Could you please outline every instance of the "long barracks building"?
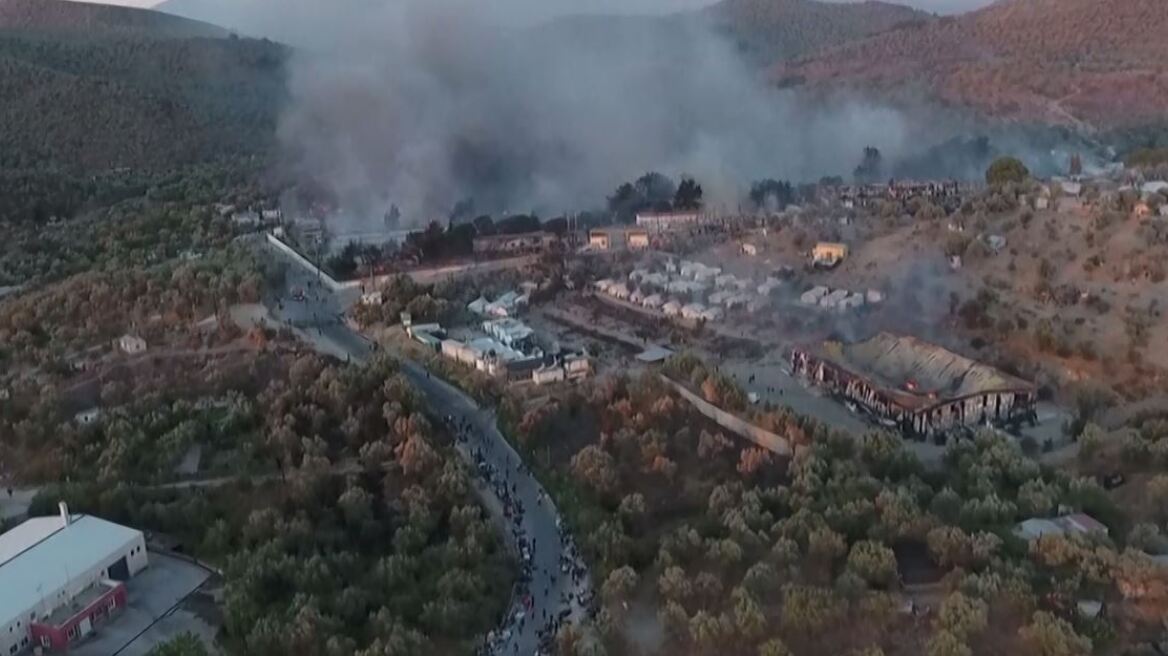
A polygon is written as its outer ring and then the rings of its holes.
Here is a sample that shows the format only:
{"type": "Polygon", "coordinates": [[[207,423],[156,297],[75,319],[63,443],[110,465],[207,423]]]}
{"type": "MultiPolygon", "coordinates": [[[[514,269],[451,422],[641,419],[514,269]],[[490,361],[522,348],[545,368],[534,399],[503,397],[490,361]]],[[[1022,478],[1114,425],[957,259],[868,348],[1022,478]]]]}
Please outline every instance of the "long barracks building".
{"type": "Polygon", "coordinates": [[[893,424],[907,434],[931,436],[962,426],[985,424],[998,425],[1035,419],[1036,385],[914,337],[882,333],[865,341],[850,343],[834,341],[793,349],[791,356],[792,370],[813,384],[863,408],[885,423],[893,424]]]}

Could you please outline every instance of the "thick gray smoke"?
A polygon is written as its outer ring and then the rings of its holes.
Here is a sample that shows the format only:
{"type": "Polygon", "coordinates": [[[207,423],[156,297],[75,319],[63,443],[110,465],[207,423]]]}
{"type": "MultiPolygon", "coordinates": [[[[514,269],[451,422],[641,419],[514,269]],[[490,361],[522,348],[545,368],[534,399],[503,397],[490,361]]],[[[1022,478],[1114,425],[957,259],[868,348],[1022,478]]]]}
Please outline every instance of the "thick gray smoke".
{"type": "Polygon", "coordinates": [[[291,101],[279,134],[295,173],[316,179],[336,194],[350,216],[367,216],[375,224],[392,202],[409,225],[444,217],[458,200],[471,197],[479,211],[552,213],[599,206],[616,185],[650,170],[696,176],[714,202],[732,205],[754,178],[775,177],[803,180],[851,172],[864,145],[872,144],[894,158],[910,136],[902,113],[852,101],[806,104],[794,92],[778,90],[737,57],[730,46],[692,17],[572,17],[532,26],[515,20],[524,16],[514,3],[471,3],[451,0],[407,0],[388,7],[330,17],[330,36],[295,55],[290,80],[291,101]]]}

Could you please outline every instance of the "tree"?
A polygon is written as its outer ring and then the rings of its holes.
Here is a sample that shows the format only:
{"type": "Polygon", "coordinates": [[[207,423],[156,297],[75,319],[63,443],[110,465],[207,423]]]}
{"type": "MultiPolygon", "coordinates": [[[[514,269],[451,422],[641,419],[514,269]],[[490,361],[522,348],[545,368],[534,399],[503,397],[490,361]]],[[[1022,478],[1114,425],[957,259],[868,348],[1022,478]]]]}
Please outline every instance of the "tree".
{"type": "Polygon", "coordinates": [[[622,602],[627,601],[636,587],[639,579],[635,571],[630,566],[624,566],[611,572],[602,586],[601,593],[607,604],[612,605],[622,602]]]}
{"type": "Polygon", "coordinates": [[[986,183],[991,186],[1000,186],[1012,183],[1018,184],[1024,181],[1030,176],[1030,172],[1021,161],[1013,157],[1001,157],[993,161],[985,173],[986,183]]]}
{"type": "Polygon", "coordinates": [[[673,602],[684,603],[692,596],[692,586],[684,570],[678,566],[671,566],[666,568],[658,578],[658,592],[666,599],[673,602]]]}
{"type": "Polygon", "coordinates": [[[412,476],[425,474],[438,464],[439,456],[429,444],[427,440],[419,434],[413,433],[395,449],[396,455],[403,472],[412,476]]]}
{"type": "Polygon", "coordinates": [[[960,592],[954,592],[944,599],[938,617],[938,624],[941,629],[963,639],[967,639],[985,630],[988,622],[988,606],[984,601],[966,596],[960,592]]]}
{"type": "Polygon", "coordinates": [[[753,475],[761,469],[771,464],[773,460],[771,452],[760,447],[747,447],[742,449],[737,467],[738,472],[743,475],[748,477],[753,475]]]}
{"type": "Polygon", "coordinates": [[[712,560],[728,568],[737,565],[743,559],[743,551],[740,545],[732,538],[727,537],[719,540],[712,540],[707,551],[707,556],[712,560]]]}
{"type": "Polygon", "coordinates": [[[767,640],[759,646],[758,652],[758,656],[791,656],[791,652],[780,638],[773,638],[767,640]]]}
{"type": "Polygon", "coordinates": [[[792,584],[783,587],[783,601],[781,613],[781,624],[789,630],[811,634],[818,632],[840,619],[846,609],[842,600],[838,598],[829,590],[822,588],[792,584]]]}
{"type": "Polygon", "coordinates": [[[1017,503],[1019,511],[1025,516],[1044,516],[1050,513],[1054,507],[1059,495],[1059,490],[1054,486],[1040,479],[1024,482],[1018,493],[1017,503]]]}
{"type": "Polygon", "coordinates": [[[812,531],[808,537],[808,555],[818,560],[829,563],[847,552],[847,545],[844,537],[828,528],[824,527],[812,531]]]}
{"type": "Polygon", "coordinates": [[[351,484],[339,498],[337,504],[344,516],[347,523],[351,526],[359,526],[364,522],[372,519],[372,495],[359,485],[351,484]]]}
{"type": "Polygon", "coordinates": [[[759,598],[766,599],[776,590],[779,583],[779,575],[773,566],[766,562],[760,561],[751,566],[743,577],[743,586],[759,598]]]}
{"type": "Polygon", "coordinates": [[[689,625],[690,637],[694,644],[705,649],[713,648],[720,643],[724,635],[723,628],[718,618],[703,610],[699,610],[690,620],[689,625]]]}
{"type": "Polygon", "coordinates": [[[658,611],[658,620],[669,639],[676,643],[681,642],[689,637],[689,618],[684,609],[680,604],[674,601],[668,601],[658,611]]]}
{"type": "Polygon", "coordinates": [[[863,151],[863,155],[860,163],[858,164],[853,173],[856,182],[862,184],[868,184],[878,182],[883,179],[883,167],[882,156],[880,152],[877,148],[870,146],[866,146],[863,151]]]}
{"type": "Polygon", "coordinates": [[[973,652],[962,640],[953,634],[947,631],[940,631],[930,638],[927,644],[926,650],[927,656],[972,656],[973,652]]]}
{"type": "Polygon", "coordinates": [[[639,493],[632,493],[623,498],[618,508],[618,512],[622,517],[631,522],[638,520],[643,517],[646,511],[646,503],[643,494],[639,493]]]}
{"type": "Polygon", "coordinates": [[[1045,611],[1036,611],[1032,617],[1031,622],[1019,629],[1019,635],[1028,645],[1030,649],[1028,653],[1037,656],[1088,656],[1092,651],[1092,643],[1090,639],[1077,634],[1068,622],[1045,611]]]}
{"type": "Polygon", "coordinates": [[[612,456],[605,451],[598,445],[587,445],[572,458],[571,465],[573,474],[581,481],[600,494],[609,494],[615,490],[618,480],[616,468],[612,456]]]}
{"type": "MultiPolygon", "coordinates": [[[[608,209],[618,223],[630,223],[637,212],[649,210],[660,211],[667,211],[671,209],[678,189],[670,178],[655,172],[648,172],[632,183],[622,183],[607,200],[608,209]]],[[[700,202],[700,188],[692,188],[686,193],[692,198],[694,192],[699,192],[696,199],[700,202]]]]}
{"type": "Polygon", "coordinates": [[[1002,541],[997,535],[987,532],[980,532],[970,535],[956,527],[944,526],[929,531],[926,540],[930,556],[942,567],[969,567],[987,562],[1001,545],[1002,541]]]}
{"type": "Polygon", "coordinates": [[[684,176],[674,195],[673,204],[673,208],[679,210],[696,210],[701,208],[702,204],[703,191],[701,186],[692,178],[684,176]]]}
{"type": "Polygon", "coordinates": [[[749,199],[756,210],[781,211],[794,202],[794,190],[789,182],[770,179],[764,179],[752,183],[749,195],[749,199]]]}
{"type": "Polygon", "coordinates": [[[855,543],[852,547],[847,560],[848,569],[854,572],[870,585],[889,586],[897,580],[897,567],[894,553],[891,549],[880,543],[870,540],[863,540],[855,543]]]}
{"type": "Polygon", "coordinates": [[[634,186],[645,204],[642,209],[650,209],[660,211],[668,211],[671,207],[671,203],[675,196],[677,188],[673,180],[662,174],[655,172],[648,172],[636,180],[634,186]]]}
{"type": "Polygon", "coordinates": [[[156,646],[148,652],[147,656],[208,656],[208,652],[202,641],[192,633],[183,633],[172,639],[156,646]]]}
{"type": "Polygon", "coordinates": [[[1145,495],[1152,511],[1159,520],[1163,522],[1168,521],[1168,474],[1158,474],[1149,480],[1145,489],[1145,495]]]}
{"type": "Polygon", "coordinates": [[[758,603],[746,589],[739,587],[732,590],[731,597],[734,607],[734,626],[736,630],[737,636],[749,642],[753,642],[762,636],[766,626],[766,619],[758,603]]]}

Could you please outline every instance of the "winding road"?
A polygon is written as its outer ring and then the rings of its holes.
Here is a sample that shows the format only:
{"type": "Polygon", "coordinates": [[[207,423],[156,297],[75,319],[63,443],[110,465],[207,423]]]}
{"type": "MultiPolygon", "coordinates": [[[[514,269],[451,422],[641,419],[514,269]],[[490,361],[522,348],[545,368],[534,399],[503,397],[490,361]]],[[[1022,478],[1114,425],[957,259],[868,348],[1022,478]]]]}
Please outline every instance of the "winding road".
{"type": "MultiPolygon", "coordinates": [[[[477,487],[490,515],[516,553],[523,554],[525,544],[530,554],[527,595],[516,595],[513,607],[495,634],[490,653],[531,655],[540,653],[540,630],[552,619],[580,620],[586,611],[580,600],[589,594],[589,576],[572,577],[561,569],[565,562],[580,564],[570,538],[560,532],[561,518],[553,502],[498,429],[494,410],[482,408],[465,393],[435,376],[417,362],[398,357],[402,373],[425,398],[434,413],[467,430],[459,432],[467,439],[458,441],[458,450],[474,471],[495,471],[497,484],[490,484],[476,476],[477,487]],[[523,507],[521,514],[507,513],[508,502],[523,507]]],[[[272,251],[289,263],[284,299],[296,288],[306,289],[305,301],[286,302],[271,312],[273,321],[299,326],[298,334],[321,352],[355,363],[367,363],[374,351],[368,340],[336,319],[347,303],[343,292],[334,293],[322,285],[311,285],[312,274],[281,253],[272,251]]]]}

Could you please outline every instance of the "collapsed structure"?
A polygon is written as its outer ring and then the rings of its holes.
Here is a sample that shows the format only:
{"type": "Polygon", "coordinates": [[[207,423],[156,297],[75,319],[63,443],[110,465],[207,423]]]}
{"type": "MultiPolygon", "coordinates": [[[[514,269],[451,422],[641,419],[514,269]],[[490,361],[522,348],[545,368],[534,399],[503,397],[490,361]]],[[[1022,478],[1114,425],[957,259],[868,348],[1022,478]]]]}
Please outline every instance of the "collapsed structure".
{"type": "Polygon", "coordinates": [[[858,405],[884,423],[896,426],[906,433],[927,436],[939,434],[961,426],[981,424],[1003,424],[1035,419],[1036,385],[914,337],[882,333],[868,340],[852,343],[833,341],[793,349],[791,357],[792,370],[814,384],[858,405]]]}

